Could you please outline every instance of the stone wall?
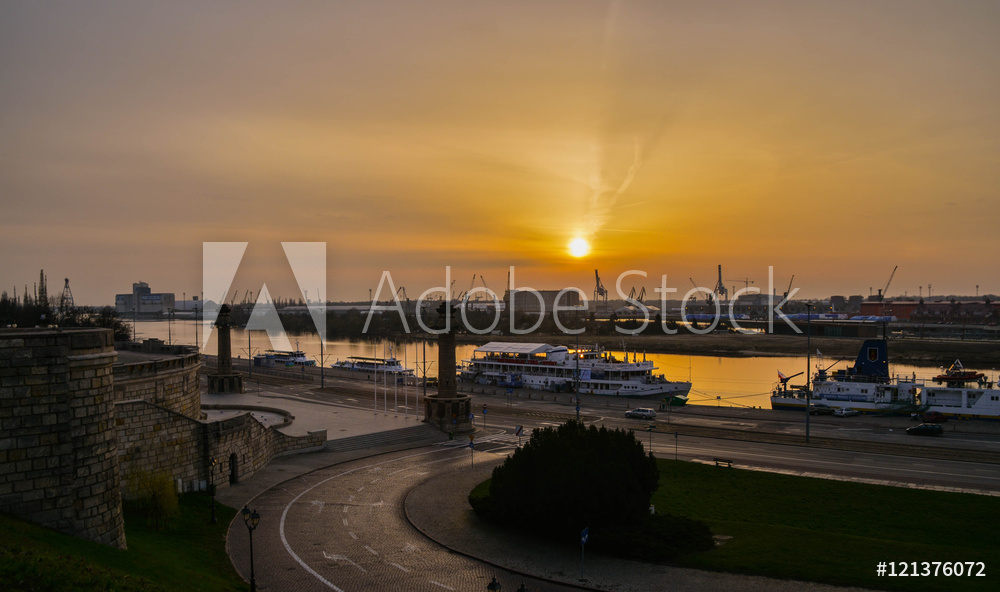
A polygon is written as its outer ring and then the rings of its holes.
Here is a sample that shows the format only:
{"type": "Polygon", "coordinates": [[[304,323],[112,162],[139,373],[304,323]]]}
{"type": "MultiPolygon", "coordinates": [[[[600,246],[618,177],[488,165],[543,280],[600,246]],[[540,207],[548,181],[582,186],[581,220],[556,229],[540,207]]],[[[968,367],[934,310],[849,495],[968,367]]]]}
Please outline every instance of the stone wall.
{"type": "Polygon", "coordinates": [[[110,329],[49,330],[27,329],[2,329],[0,333],[0,503],[0,509],[62,532],[116,547],[125,547],[114,424],[114,406],[112,365],[116,357],[110,329]]]}
{"type": "Polygon", "coordinates": [[[194,419],[202,418],[199,379],[198,373],[200,369],[199,354],[191,353],[165,359],[114,365],[114,390],[116,402],[135,400],[140,399],[194,419]]]}
{"type": "Polygon", "coordinates": [[[185,491],[200,489],[203,483],[214,483],[221,486],[247,478],[278,455],[323,447],[326,440],[326,431],[311,432],[302,437],[289,436],[263,425],[246,413],[216,421],[197,420],[145,401],[120,401],[116,406],[116,427],[119,446],[119,461],[124,496],[129,497],[134,494],[129,488],[130,482],[141,474],[165,473],[174,481],[180,480],[185,491]],[[217,459],[214,471],[211,459],[217,459]]]}

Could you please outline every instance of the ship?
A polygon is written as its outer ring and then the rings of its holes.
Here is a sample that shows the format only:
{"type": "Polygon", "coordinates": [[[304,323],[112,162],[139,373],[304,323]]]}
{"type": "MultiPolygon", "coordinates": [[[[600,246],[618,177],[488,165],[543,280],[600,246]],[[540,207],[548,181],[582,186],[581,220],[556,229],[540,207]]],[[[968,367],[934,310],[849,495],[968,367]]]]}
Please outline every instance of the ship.
{"type": "MultiPolygon", "coordinates": [[[[889,376],[887,346],[885,340],[867,340],[863,345],[852,367],[830,373],[829,368],[817,370],[812,379],[812,393],[809,401],[810,405],[852,409],[864,414],[925,414],[937,412],[951,418],[999,420],[1000,416],[1000,389],[981,372],[965,370],[957,360],[945,373],[933,378],[935,384],[926,385],[915,376],[889,376]]],[[[779,372],[779,381],[772,391],[771,402],[772,409],[806,410],[806,385],[789,387],[787,378],[779,372]]]]}
{"type": "MultiPolygon", "coordinates": [[[[885,340],[867,340],[863,344],[854,363],[850,368],[830,372],[832,367],[818,369],[811,377],[812,392],[808,403],[818,406],[852,409],[864,414],[879,413],[918,413],[923,411],[918,395],[924,384],[914,376],[891,376],[889,371],[887,345],[885,340]]],[[[807,404],[806,385],[789,388],[787,379],[779,372],[779,381],[772,391],[771,402],[772,409],[784,409],[805,410],[807,404]]]]}
{"type": "Polygon", "coordinates": [[[393,357],[386,358],[353,356],[344,360],[340,360],[330,365],[331,368],[361,372],[365,372],[388,373],[402,375],[413,375],[414,371],[403,367],[399,360],[393,357]]]}
{"type": "Polygon", "coordinates": [[[926,406],[928,412],[938,412],[950,418],[975,419],[987,419],[996,420],[1000,419],[1000,389],[996,388],[995,382],[988,380],[983,373],[965,370],[957,360],[945,373],[934,378],[935,383],[944,382],[944,386],[926,386],[921,393],[921,400],[926,406]],[[937,380],[943,376],[945,380],[937,380]]]}
{"type": "Polygon", "coordinates": [[[276,365],[294,366],[298,365],[303,366],[312,366],[316,365],[315,360],[308,358],[305,352],[298,350],[294,351],[272,350],[267,350],[262,354],[258,354],[254,356],[254,366],[272,367],[276,365]]]}
{"type": "Polygon", "coordinates": [[[491,342],[475,349],[471,360],[464,360],[458,377],[460,381],[515,388],[519,386],[539,390],[624,397],[629,398],[663,400],[674,406],[685,405],[691,382],[667,380],[662,374],[654,374],[655,365],[633,353],[631,362],[625,352],[622,359],[596,346],[572,350],[565,346],[535,343],[491,342]]]}

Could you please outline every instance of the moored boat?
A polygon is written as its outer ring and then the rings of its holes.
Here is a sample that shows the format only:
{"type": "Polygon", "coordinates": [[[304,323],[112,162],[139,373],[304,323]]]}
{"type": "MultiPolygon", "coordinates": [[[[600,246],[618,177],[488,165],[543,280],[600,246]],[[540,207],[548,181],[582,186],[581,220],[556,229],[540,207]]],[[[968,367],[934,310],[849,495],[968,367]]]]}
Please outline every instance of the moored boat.
{"type": "Polygon", "coordinates": [[[405,369],[399,360],[394,357],[384,358],[356,356],[352,356],[344,360],[340,360],[330,365],[331,368],[351,371],[364,372],[387,373],[405,375],[411,375],[414,373],[413,369],[405,369]]]}
{"type": "Polygon", "coordinates": [[[519,382],[525,387],[540,390],[662,400],[670,399],[670,404],[677,406],[685,404],[692,383],[667,380],[664,376],[652,373],[656,368],[652,361],[638,360],[638,354],[634,353],[630,362],[626,353],[623,360],[611,353],[596,347],[576,350],[563,346],[535,343],[489,342],[475,350],[472,359],[464,361],[459,377],[462,381],[513,387],[519,382]]]}

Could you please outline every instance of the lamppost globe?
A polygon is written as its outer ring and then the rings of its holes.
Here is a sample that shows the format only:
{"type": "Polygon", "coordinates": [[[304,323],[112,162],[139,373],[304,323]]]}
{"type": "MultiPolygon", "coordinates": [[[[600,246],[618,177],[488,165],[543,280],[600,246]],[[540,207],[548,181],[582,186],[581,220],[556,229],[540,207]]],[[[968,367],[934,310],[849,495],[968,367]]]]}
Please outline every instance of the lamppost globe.
{"type": "Polygon", "coordinates": [[[495,592],[501,590],[502,586],[497,580],[495,576],[494,576],[491,581],[487,586],[487,590],[495,592]]]}
{"type": "Polygon", "coordinates": [[[250,586],[251,592],[256,592],[256,587],[254,567],[253,546],[253,531],[259,525],[260,516],[256,510],[251,511],[246,504],[241,511],[241,515],[248,529],[250,548],[250,565],[251,569],[250,580],[250,586]]]}

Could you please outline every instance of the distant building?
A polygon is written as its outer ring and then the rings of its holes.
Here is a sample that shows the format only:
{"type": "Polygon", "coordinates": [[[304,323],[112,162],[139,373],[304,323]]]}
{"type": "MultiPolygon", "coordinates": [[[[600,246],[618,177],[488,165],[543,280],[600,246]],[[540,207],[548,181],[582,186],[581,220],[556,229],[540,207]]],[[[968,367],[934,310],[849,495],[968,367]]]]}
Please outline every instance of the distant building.
{"type": "MultiPolygon", "coordinates": [[[[536,314],[542,313],[551,315],[557,299],[560,307],[582,307],[581,293],[572,289],[568,289],[560,295],[561,290],[514,291],[513,314],[525,313],[536,314]]],[[[504,303],[509,311],[511,310],[510,299],[510,291],[504,295],[504,303]]],[[[565,310],[562,314],[569,314],[573,311],[565,310]]]]}
{"type": "Polygon", "coordinates": [[[175,308],[175,297],[173,293],[152,293],[147,283],[141,281],[133,284],[132,294],[117,294],[115,304],[117,312],[123,316],[130,316],[134,314],[141,316],[160,316],[175,308]]]}

